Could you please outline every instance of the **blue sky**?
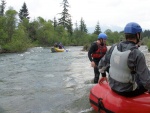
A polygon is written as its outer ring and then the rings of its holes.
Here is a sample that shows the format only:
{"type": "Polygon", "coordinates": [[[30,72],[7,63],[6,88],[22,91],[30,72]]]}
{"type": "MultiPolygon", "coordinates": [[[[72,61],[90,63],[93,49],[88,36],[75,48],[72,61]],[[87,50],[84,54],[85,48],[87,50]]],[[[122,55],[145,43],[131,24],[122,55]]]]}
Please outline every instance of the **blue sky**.
{"type": "MultiPolygon", "coordinates": [[[[122,28],[129,22],[136,22],[140,24],[143,29],[150,29],[150,0],[68,0],[70,6],[69,11],[72,17],[72,21],[73,25],[77,20],[78,24],[81,18],[82,17],[85,22],[86,26],[90,28],[95,27],[98,21],[99,21],[102,30],[104,26],[110,28],[114,27],[113,28],[117,27],[121,29],[122,28]]],[[[12,7],[17,11],[19,12],[24,2],[27,4],[27,8],[28,8],[31,19],[38,18],[36,17],[40,16],[47,20],[49,19],[53,20],[54,17],[58,18],[61,16],[57,13],[61,13],[62,9],[62,7],[60,7],[60,3],[64,0],[14,0],[16,1],[10,0],[6,0],[7,4],[6,3],[6,8],[7,10],[10,6],[12,7]]]]}

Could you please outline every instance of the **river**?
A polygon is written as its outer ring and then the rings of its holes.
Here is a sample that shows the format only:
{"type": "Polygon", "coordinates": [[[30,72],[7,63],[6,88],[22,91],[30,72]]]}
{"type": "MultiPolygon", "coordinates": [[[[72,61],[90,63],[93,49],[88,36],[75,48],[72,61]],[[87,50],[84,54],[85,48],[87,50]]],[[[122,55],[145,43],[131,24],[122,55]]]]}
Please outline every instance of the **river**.
{"type": "Polygon", "coordinates": [[[79,47],[69,47],[65,48],[71,50],[69,52],[51,53],[50,48],[37,47],[29,49],[27,52],[21,53],[16,53],[0,54],[0,109],[0,113],[97,113],[92,110],[89,102],[89,98],[88,98],[90,90],[94,84],[91,82],[94,76],[93,70],[90,66],[89,60],[87,56],[87,52],[81,51],[83,47],[81,46],[79,47]]]}
{"type": "Polygon", "coordinates": [[[51,53],[50,48],[35,47],[30,49],[26,52],[22,53],[15,53],[1,54],[0,57],[0,101],[0,113],[81,113],[85,112],[94,113],[90,108],[88,97],[90,88],[95,84],[90,83],[93,78],[93,71],[91,67],[90,68],[90,63],[87,56],[87,52],[81,51],[82,47],[67,47],[71,50],[69,52],[51,53]]]}

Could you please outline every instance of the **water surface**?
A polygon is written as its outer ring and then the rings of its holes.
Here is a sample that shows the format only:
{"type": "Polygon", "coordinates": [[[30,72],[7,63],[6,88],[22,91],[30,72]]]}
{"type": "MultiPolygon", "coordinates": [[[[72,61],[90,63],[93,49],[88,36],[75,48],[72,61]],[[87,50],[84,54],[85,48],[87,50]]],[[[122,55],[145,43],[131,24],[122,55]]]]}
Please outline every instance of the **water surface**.
{"type": "Polygon", "coordinates": [[[1,85],[0,92],[0,113],[95,113],[91,109],[88,98],[90,89],[94,84],[90,83],[93,78],[93,70],[90,66],[90,63],[87,56],[87,52],[81,51],[82,47],[68,47],[70,50],[70,52],[51,53],[50,48],[35,47],[37,48],[32,48],[27,51],[23,53],[3,54],[0,55],[0,87],[1,85]]]}

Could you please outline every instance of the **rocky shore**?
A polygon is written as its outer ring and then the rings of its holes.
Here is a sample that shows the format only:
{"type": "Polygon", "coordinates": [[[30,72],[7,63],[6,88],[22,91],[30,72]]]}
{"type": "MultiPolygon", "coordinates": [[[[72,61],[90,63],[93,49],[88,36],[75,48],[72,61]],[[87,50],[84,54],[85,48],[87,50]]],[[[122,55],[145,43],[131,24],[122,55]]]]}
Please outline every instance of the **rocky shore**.
{"type": "Polygon", "coordinates": [[[150,52],[149,52],[145,54],[146,62],[149,69],[150,69],[150,52]]]}

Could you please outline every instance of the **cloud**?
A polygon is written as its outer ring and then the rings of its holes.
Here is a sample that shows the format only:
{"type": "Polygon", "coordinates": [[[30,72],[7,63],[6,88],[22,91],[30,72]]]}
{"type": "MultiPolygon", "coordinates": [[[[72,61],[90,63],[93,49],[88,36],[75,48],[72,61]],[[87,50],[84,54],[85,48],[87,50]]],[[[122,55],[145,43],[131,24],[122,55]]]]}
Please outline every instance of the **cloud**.
{"type": "MultiPolygon", "coordinates": [[[[72,17],[72,19],[73,25],[77,20],[78,24],[82,17],[87,27],[95,27],[98,21],[99,21],[100,25],[115,26],[123,27],[129,22],[134,22],[132,21],[139,23],[143,28],[148,29],[149,29],[150,24],[150,6],[149,8],[150,1],[148,0],[68,0],[70,6],[69,11],[72,17]]],[[[60,7],[60,2],[61,4],[63,0],[26,0],[25,2],[26,2],[29,12],[29,16],[33,19],[39,16],[43,17],[45,19],[49,19],[53,20],[54,17],[59,18],[60,16],[61,15],[57,14],[62,12],[62,7],[60,7]]],[[[24,2],[25,1],[23,0],[18,0],[14,1],[10,0],[7,0],[7,7],[10,6],[15,7],[13,8],[19,12],[24,2]]]]}

